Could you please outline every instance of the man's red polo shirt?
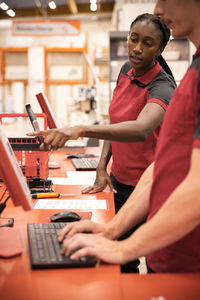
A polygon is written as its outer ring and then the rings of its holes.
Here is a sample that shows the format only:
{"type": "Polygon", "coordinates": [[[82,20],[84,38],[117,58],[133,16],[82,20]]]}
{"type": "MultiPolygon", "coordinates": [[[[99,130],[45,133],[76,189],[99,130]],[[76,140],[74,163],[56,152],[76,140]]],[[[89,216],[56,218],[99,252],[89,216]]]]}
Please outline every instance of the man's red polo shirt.
{"type": "MultiPolygon", "coordinates": [[[[200,47],[196,53],[195,58],[190,68],[187,72],[173,96],[166,114],[160,134],[155,157],[154,179],[150,197],[150,210],[148,219],[151,219],[153,215],[157,212],[176,188],[184,179],[189,171],[192,151],[193,147],[200,147],[200,47]]],[[[147,262],[151,269],[157,272],[200,272],[200,225],[189,234],[175,243],[152,254],[147,256],[147,262]]],[[[177,211],[176,214],[181,214],[181,211],[177,211]]]]}

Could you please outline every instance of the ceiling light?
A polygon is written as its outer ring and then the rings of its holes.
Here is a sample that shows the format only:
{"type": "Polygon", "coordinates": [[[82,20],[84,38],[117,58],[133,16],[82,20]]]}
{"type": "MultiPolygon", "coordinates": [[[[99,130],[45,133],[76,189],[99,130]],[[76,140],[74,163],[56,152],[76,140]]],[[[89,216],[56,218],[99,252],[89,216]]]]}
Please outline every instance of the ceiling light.
{"type": "Polygon", "coordinates": [[[56,3],[54,1],[50,1],[49,4],[48,4],[51,9],[56,9],[56,3]]]}
{"type": "Polygon", "coordinates": [[[6,12],[10,17],[14,17],[15,16],[15,12],[11,9],[7,10],[6,12]]]}
{"type": "Polygon", "coordinates": [[[98,1],[95,0],[90,0],[91,5],[93,3],[97,4],[95,3],[98,1]]]}
{"type": "Polygon", "coordinates": [[[92,11],[96,11],[97,9],[97,4],[95,3],[91,3],[90,6],[90,10],[92,11]]]}
{"type": "Polygon", "coordinates": [[[7,10],[8,9],[8,5],[4,2],[1,2],[0,4],[0,8],[3,10],[7,10]]]}

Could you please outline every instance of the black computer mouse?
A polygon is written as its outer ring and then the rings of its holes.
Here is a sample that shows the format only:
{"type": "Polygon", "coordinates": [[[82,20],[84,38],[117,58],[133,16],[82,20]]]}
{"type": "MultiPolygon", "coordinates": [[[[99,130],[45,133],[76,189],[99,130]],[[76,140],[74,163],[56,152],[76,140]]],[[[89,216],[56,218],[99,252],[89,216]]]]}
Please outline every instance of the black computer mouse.
{"type": "Polygon", "coordinates": [[[81,216],[76,213],[77,212],[69,211],[62,211],[60,212],[55,214],[51,216],[50,217],[51,222],[72,222],[81,220],[81,216]]]}
{"type": "Polygon", "coordinates": [[[68,153],[67,158],[71,159],[74,158],[86,158],[95,157],[95,155],[94,154],[84,153],[74,153],[73,154],[69,154],[68,153]]]}

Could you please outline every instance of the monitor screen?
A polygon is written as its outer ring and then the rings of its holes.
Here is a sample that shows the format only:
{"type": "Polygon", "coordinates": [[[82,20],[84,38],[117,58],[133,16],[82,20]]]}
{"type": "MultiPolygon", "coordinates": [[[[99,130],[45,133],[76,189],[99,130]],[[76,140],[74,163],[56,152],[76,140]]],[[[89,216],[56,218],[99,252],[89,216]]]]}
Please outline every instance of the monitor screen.
{"type": "Polygon", "coordinates": [[[57,128],[58,127],[56,121],[54,114],[51,108],[48,100],[44,93],[38,93],[40,94],[36,94],[36,97],[39,103],[43,113],[45,113],[47,117],[47,122],[50,129],[55,128],[57,128]]]}
{"type": "Polygon", "coordinates": [[[25,178],[19,166],[16,158],[9,142],[7,138],[4,134],[2,130],[2,128],[0,128],[0,168],[1,176],[12,199],[13,203],[17,206],[21,205],[22,206],[24,210],[30,210],[32,207],[32,203],[29,189],[25,178]]]}

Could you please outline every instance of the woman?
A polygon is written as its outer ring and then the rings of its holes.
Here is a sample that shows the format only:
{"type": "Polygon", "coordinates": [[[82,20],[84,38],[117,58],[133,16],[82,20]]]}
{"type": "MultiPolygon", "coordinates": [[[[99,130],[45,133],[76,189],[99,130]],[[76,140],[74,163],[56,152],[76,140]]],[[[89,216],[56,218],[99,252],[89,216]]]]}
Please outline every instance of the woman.
{"type": "Polygon", "coordinates": [[[176,85],[170,70],[161,56],[170,36],[170,32],[158,17],[148,14],[142,14],[135,19],[131,25],[128,40],[128,53],[129,61],[122,66],[113,95],[109,110],[110,120],[110,125],[77,126],[69,128],[56,129],[29,134],[30,135],[47,135],[44,147],[51,145],[55,149],[62,146],[69,139],[75,139],[79,137],[91,137],[105,140],[102,151],[101,157],[97,169],[95,184],[83,190],[83,193],[94,193],[102,191],[108,184],[114,193],[116,213],[127,199],[132,192],[140,177],[146,168],[150,165],[154,158],[154,154],[161,123],[171,97],[176,85]],[[112,155],[111,175],[109,176],[106,169],[112,155]]]}
{"type": "Polygon", "coordinates": [[[121,200],[117,201],[116,206],[116,212],[123,203],[125,194],[130,194],[144,170],[153,161],[154,153],[161,122],[170,99],[176,86],[172,74],[161,55],[170,37],[170,33],[166,26],[161,22],[159,18],[149,14],[144,14],[139,16],[132,22],[128,39],[128,50],[129,62],[125,63],[122,68],[118,77],[117,83],[109,110],[111,125],[98,125],[67,127],[28,134],[29,135],[46,135],[45,148],[50,145],[54,148],[62,147],[68,139],[76,139],[79,137],[88,137],[101,139],[105,140],[97,172],[96,180],[94,185],[83,190],[83,193],[95,193],[103,190],[108,185],[113,189],[111,181],[106,171],[107,165],[112,155],[113,162],[111,179],[119,195],[120,189],[116,186],[120,183],[125,186],[121,200]]]}

